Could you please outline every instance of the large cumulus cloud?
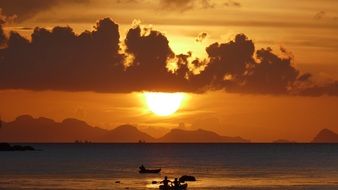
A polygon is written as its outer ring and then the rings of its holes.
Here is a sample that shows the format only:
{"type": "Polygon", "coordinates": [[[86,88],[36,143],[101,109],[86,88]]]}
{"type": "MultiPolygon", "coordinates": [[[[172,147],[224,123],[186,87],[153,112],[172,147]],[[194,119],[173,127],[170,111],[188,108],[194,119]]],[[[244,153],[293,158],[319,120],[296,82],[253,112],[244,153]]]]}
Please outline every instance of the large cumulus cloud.
{"type": "Polygon", "coordinates": [[[131,65],[127,68],[123,75],[125,76],[124,81],[126,86],[134,90],[170,91],[174,89],[179,90],[185,90],[187,81],[182,77],[180,77],[168,71],[167,64],[171,59],[175,59],[175,55],[169,46],[169,41],[162,33],[148,29],[142,30],[140,26],[130,29],[127,34],[125,41],[126,49],[126,53],[131,55],[133,58],[131,65]]]}
{"type": "Polygon", "coordinates": [[[119,73],[124,70],[120,63],[123,57],[118,53],[119,49],[119,38],[118,25],[113,22],[109,19],[103,19],[98,22],[93,32],[86,31],[77,36],[70,27],[56,27],[49,31],[43,28],[36,28],[32,34],[32,39],[29,41],[13,31],[8,38],[6,48],[2,50],[0,66],[0,87],[5,89],[12,88],[19,88],[37,90],[48,90],[46,89],[76,91],[81,90],[104,91],[113,91],[118,82],[113,80],[119,80],[119,73]]]}
{"type": "Polygon", "coordinates": [[[97,21],[93,31],[86,31],[78,35],[69,27],[55,27],[50,31],[43,28],[35,28],[29,41],[16,32],[12,32],[6,37],[0,27],[0,41],[3,45],[0,51],[0,89],[9,89],[50,90],[74,91],[119,92],[148,91],[169,91],[204,92],[208,90],[221,90],[240,93],[277,94],[317,95],[327,94],[337,96],[338,86],[336,81],[325,85],[319,85],[311,80],[311,74],[301,72],[294,67],[292,56],[282,49],[283,56],[278,56],[269,48],[256,50],[254,42],[243,34],[239,34],[231,41],[222,43],[216,42],[205,48],[209,58],[202,60],[193,58],[191,53],[177,55],[171,50],[168,40],[163,33],[150,29],[144,29],[139,26],[135,26],[128,31],[124,40],[120,38],[118,25],[108,18],[97,21]]]}

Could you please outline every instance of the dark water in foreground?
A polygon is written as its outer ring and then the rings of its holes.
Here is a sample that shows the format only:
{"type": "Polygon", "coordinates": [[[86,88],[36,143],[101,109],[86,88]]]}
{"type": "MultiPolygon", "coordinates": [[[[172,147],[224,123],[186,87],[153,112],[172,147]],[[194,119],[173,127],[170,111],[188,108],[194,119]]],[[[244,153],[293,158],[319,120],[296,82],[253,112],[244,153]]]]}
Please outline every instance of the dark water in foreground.
{"type": "Polygon", "coordinates": [[[198,182],[189,182],[189,189],[206,189],[210,190],[217,189],[247,189],[254,190],[258,189],[291,190],[327,190],[338,189],[338,144],[33,144],[33,146],[44,151],[22,152],[0,152],[0,189],[118,189],[157,189],[158,185],[151,185],[152,180],[160,180],[165,174],[171,178],[178,177],[185,174],[197,176],[198,182]],[[163,172],[159,174],[140,175],[137,171],[138,166],[142,163],[147,166],[161,167],[163,172]],[[118,180],[122,182],[119,184],[114,182],[118,180]]]}

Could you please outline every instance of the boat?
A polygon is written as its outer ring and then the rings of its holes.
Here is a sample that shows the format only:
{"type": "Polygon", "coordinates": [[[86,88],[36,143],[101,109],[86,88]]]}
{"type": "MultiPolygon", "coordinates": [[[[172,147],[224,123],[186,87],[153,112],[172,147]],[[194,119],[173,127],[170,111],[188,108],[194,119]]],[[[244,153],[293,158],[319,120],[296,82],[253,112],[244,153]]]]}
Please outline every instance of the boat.
{"type": "Polygon", "coordinates": [[[160,173],[161,169],[146,169],[146,167],[142,164],[139,168],[139,173],[143,174],[148,173],[160,173]]]}
{"type": "Polygon", "coordinates": [[[171,186],[168,188],[164,188],[164,186],[162,185],[159,186],[159,189],[162,190],[186,190],[188,186],[188,184],[184,183],[186,184],[183,184],[178,187],[171,186]]]}
{"type": "Polygon", "coordinates": [[[150,173],[160,173],[161,171],[161,169],[141,169],[140,168],[139,173],[143,174],[150,173]]]}

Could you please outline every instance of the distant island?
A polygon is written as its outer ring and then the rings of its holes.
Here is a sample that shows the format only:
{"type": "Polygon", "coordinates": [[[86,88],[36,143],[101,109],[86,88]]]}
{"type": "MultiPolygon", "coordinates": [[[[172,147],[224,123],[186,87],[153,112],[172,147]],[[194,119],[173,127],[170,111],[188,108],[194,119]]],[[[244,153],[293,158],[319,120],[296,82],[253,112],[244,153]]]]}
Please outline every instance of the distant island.
{"type": "Polygon", "coordinates": [[[196,130],[191,130],[173,129],[163,136],[159,138],[155,138],[140,130],[136,127],[131,125],[122,125],[115,128],[116,129],[108,130],[91,126],[85,122],[77,119],[66,119],[61,122],[57,122],[51,119],[43,117],[35,118],[29,115],[24,115],[17,117],[14,121],[8,122],[3,122],[0,131],[0,141],[7,142],[19,142],[50,143],[60,143],[64,142],[73,143],[82,143],[86,142],[95,143],[138,143],[136,142],[151,143],[157,142],[166,143],[244,143],[251,142],[240,137],[228,137],[219,135],[214,132],[200,129],[196,130]]]}
{"type": "Polygon", "coordinates": [[[8,143],[0,143],[0,151],[32,151],[36,150],[36,149],[30,146],[14,145],[13,146],[8,143]]]}
{"type": "MultiPolygon", "coordinates": [[[[18,117],[14,121],[8,122],[2,121],[2,127],[0,127],[0,142],[7,142],[11,143],[15,142],[34,143],[75,143],[79,144],[100,143],[173,143],[250,143],[250,140],[239,137],[231,137],[223,136],[211,131],[199,129],[195,130],[189,130],[174,128],[159,138],[155,138],[148,134],[139,130],[137,127],[128,124],[119,126],[111,130],[104,129],[92,126],[81,120],[70,118],[66,119],[61,122],[57,122],[51,119],[43,117],[35,118],[29,115],[23,115],[18,117]]],[[[338,134],[328,129],[323,129],[314,137],[311,143],[338,143],[338,134]]],[[[297,143],[295,142],[283,139],[278,139],[271,143],[297,143]]]]}
{"type": "Polygon", "coordinates": [[[198,142],[205,143],[215,143],[219,142],[226,143],[248,143],[251,141],[242,138],[240,137],[229,137],[221,136],[214,132],[209,131],[200,129],[192,131],[179,129],[172,129],[171,131],[166,134],[162,137],[157,140],[160,142],[166,142],[171,143],[169,142],[186,143],[194,143],[198,142]]]}
{"type": "Polygon", "coordinates": [[[324,129],[322,130],[316,135],[312,141],[312,143],[338,143],[338,134],[328,129],[324,129]]]}

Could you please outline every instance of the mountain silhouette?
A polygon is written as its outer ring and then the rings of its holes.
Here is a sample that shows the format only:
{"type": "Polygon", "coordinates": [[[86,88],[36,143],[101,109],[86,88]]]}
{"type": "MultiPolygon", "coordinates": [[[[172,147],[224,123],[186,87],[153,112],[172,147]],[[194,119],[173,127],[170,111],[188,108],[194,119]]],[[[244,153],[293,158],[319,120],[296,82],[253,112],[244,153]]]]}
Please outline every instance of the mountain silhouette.
{"type": "Polygon", "coordinates": [[[106,132],[106,134],[96,140],[96,142],[112,142],[112,140],[115,142],[135,142],[142,141],[151,142],[155,141],[155,139],[149,135],[145,133],[138,130],[135,126],[129,125],[121,125],[114,129],[106,132]]]}
{"type": "Polygon", "coordinates": [[[13,142],[72,142],[79,139],[88,140],[93,140],[104,134],[105,130],[99,128],[93,127],[82,121],[75,119],[66,119],[60,123],[47,118],[42,117],[35,119],[29,115],[23,115],[18,117],[12,122],[4,123],[2,128],[0,128],[0,141],[13,142]]]}
{"type": "Polygon", "coordinates": [[[121,125],[112,130],[108,130],[92,126],[83,121],[72,118],[66,119],[61,122],[57,122],[48,118],[43,117],[35,118],[29,115],[24,115],[17,117],[14,121],[8,122],[3,122],[3,125],[0,129],[0,142],[22,142],[29,143],[27,142],[44,143],[61,143],[74,142],[76,141],[81,142],[85,141],[105,143],[109,143],[146,142],[167,142],[165,143],[176,142],[190,143],[197,142],[208,142],[212,143],[221,142],[237,143],[250,142],[239,137],[229,137],[221,136],[214,132],[198,129],[200,130],[191,131],[180,129],[174,129],[170,131],[162,137],[157,139],[140,130],[136,127],[131,125],[121,125]]]}
{"type": "Polygon", "coordinates": [[[312,141],[312,143],[338,143],[338,134],[328,129],[324,129],[320,131],[315,137],[312,141]]]}
{"type": "Polygon", "coordinates": [[[229,143],[246,143],[250,141],[243,139],[240,137],[229,137],[221,136],[214,132],[203,130],[201,129],[189,131],[190,130],[176,129],[172,129],[171,131],[162,137],[157,140],[160,142],[167,142],[188,143],[196,143],[200,142],[207,143],[216,143],[220,142],[229,143]]]}

